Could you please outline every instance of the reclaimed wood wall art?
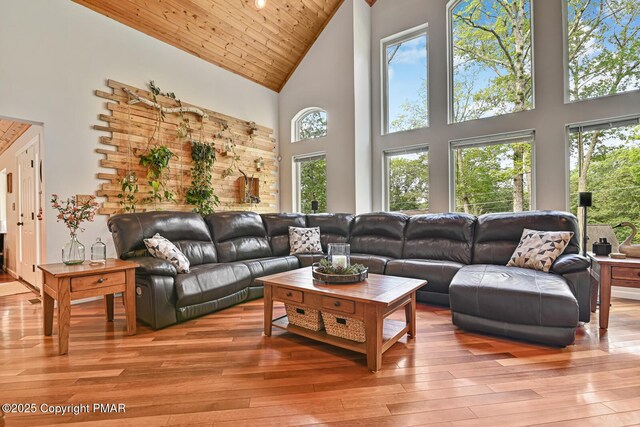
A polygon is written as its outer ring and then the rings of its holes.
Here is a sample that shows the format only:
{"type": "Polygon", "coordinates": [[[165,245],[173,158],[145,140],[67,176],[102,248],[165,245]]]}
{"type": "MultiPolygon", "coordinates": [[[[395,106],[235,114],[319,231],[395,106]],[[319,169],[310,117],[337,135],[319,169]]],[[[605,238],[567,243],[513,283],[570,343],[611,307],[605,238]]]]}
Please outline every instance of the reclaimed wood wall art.
{"type": "Polygon", "coordinates": [[[99,213],[107,215],[123,212],[122,180],[131,175],[136,177],[138,192],[134,194],[136,212],[159,209],[170,210],[191,211],[195,207],[186,203],[185,194],[191,183],[191,173],[193,162],[191,156],[191,139],[214,143],[217,153],[217,159],[214,166],[212,182],[220,203],[215,210],[250,210],[260,212],[277,212],[279,208],[278,161],[273,130],[255,123],[238,119],[162,95],[156,95],[156,102],[166,109],[185,106],[185,113],[166,112],[162,121],[158,122],[158,109],[143,101],[154,99],[151,92],[108,79],[107,84],[111,92],[95,90],[96,96],[105,99],[108,114],[99,114],[99,120],[107,124],[93,126],[96,130],[108,132],[110,136],[100,136],[100,143],[109,147],[96,149],[104,157],[100,162],[101,168],[112,169],[113,173],[99,172],[96,177],[107,182],[102,183],[96,195],[105,199],[99,213]],[[144,201],[152,191],[147,179],[147,169],[140,164],[140,158],[153,145],[164,145],[176,155],[169,162],[167,188],[175,194],[175,203],[164,201],[156,205],[144,201]],[[187,119],[192,132],[190,136],[179,136],[179,128],[183,118],[187,119]],[[259,185],[251,185],[247,188],[259,190],[261,194],[246,194],[244,173],[249,182],[258,181],[259,185]]]}

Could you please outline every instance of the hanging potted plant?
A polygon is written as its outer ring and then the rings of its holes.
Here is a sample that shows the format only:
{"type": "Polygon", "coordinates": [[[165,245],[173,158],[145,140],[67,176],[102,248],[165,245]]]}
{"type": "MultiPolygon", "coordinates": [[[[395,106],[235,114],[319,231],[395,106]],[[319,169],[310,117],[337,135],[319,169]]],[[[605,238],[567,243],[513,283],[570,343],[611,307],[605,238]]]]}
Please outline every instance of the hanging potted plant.
{"type": "Polygon", "coordinates": [[[147,167],[147,177],[148,183],[151,188],[151,194],[143,200],[148,203],[153,203],[155,208],[157,209],[158,204],[164,201],[175,202],[175,194],[169,190],[167,185],[169,176],[169,162],[175,155],[169,148],[163,145],[159,145],[148,149],[146,153],[140,156],[140,165],[147,167]]]}
{"type": "Polygon", "coordinates": [[[77,195],[63,200],[57,194],[53,194],[51,200],[52,207],[58,211],[57,222],[63,221],[70,232],[71,240],[63,247],[62,254],[62,261],[67,265],[80,264],[85,261],[85,248],[77,239],[77,232],[85,230],[81,226],[84,221],[92,222],[99,206],[94,197],[87,198],[86,200],[77,200],[77,195]]]}
{"type": "Polygon", "coordinates": [[[195,206],[194,211],[202,215],[211,214],[219,203],[219,199],[215,192],[213,184],[213,169],[216,159],[216,151],[213,143],[209,143],[205,141],[192,141],[192,153],[191,155],[193,162],[191,173],[191,185],[185,194],[186,202],[195,206]]]}

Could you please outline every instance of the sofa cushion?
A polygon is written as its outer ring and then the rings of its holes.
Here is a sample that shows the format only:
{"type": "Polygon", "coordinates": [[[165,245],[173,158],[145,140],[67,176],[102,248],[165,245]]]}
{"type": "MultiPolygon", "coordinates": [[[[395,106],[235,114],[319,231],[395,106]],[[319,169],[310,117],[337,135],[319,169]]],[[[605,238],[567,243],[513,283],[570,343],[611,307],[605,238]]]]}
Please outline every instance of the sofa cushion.
{"type": "Polygon", "coordinates": [[[521,240],[506,266],[511,266],[531,269],[548,272],[558,256],[562,254],[574,232],[560,231],[542,231],[532,230],[525,228],[521,240]]]}
{"type": "Polygon", "coordinates": [[[407,260],[392,260],[387,263],[384,274],[388,275],[413,278],[426,280],[428,284],[420,289],[431,292],[448,293],[450,284],[456,273],[465,265],[460,263],[451,261],[432,260],[412,259],[407,260]]]}
{"type": "Polygon", "coordinates": [[[396,258],[402,258],[402,254],[404,238],[404,231],[409,217],[403,214],[393,213],[370,213],[356,216],[351,230],[350,237],[351,252],[363,254],[379,255],[383,257],[396,258]]]}
{"type": "Polygon", "coordinates": [[[523,232],[525,228],[544,231],[572,231],[574,235],[569,242],[564,253],[569,254],[579,253],[578,232],[578,223],[575,216],[567,212],[551,211],[532,211],[530,212],[485,214],[478,217],[475,232],[472,261],[473,264],[487,264],[506,265],[519,243],[523,232]]]}
{"type": "Polygon", "coordinates": [[[112,234],[118,256],[123,259],[147,255],[144,239],[149,238],[158,233],[176,245],[185,255],[192,266],[217,262],[217,255],[211,236],[210,231],[202,217],[196,213],[164,211],[153,211],[149,212],[120,214],[110,217],[108,221],[108,227],[112,234]]]}
{"type": "Polygon", "coordinates": [[[327,256],[323,254],[295,254],[295,255],[299,262],[300,268],[308,267],[315,263],[319,262],[327,256]]]}
{"type": "Polygon", "coordinates": [[[328,253],[328,243],[349,243],[350,228],[355,217],[353,214],[343,214],[339,213],[333,214],[324,213],[320,214],[307,214],[307,227],[320,227],[322,249],[324,253],[328,253]]]}
{"type": "Polygon", "coordinates": [[[265,228],[261,217],[257,213],[251,212],[218,212],[206,216],[205,221],[209,228],[219,256],[219,262],[225,263],[258,258],[271,257],[272,253],[268,241],[265,228]]]}
{"type": "Polygon", "coordinates": [[[446,214],[429,214],[412,216],[408,221],[405,233],[405,240],[402,258],[411,259],[446,260],[470,265],[474,230],[476,220],[475,216],[459,213],[448,213],[446,214]]]}
{"type": "Polygon", "coordinates": [[[449,289],[451,310],[457,313],[509,323],[518,324],[555,327],[575,327],[578,323],[578,304],[567,283],[561,276],[528,269],[491,265],[472,265],[462,267],[453,279],[449,289]]]}
{"type": "Polygon", "coordinates": [[[350,257],[350,264],[361,264],[369,269],[369,273],[376,274],[385,274],[385,269],[387,262],[391,261],[393,258],[386,257],[377,255],[352,253],[350,257]]]}
{"type": "Polygon", "coordinates": [[[284,257],[274,257],[241,261],[240,263],[247,266],[251,273],[252,279],[254,279],[265,276],[295,269],[299,267],[298,259],[294,256],[286,256],[284,257]]]}
{"type": "Polygon", "coordinates": [[[270,213],[261,215],[273,256],[281,256],[290,254],[289,235],[289,227],[306,227],[306,217],[304,214],[292,213],[270,213]]]}
{"type": "Polygon", "coordinates": [[[235,263],[233,264],[208,264],[197,266],[192,268],[190,273],[177,275],[175,279],[175,287],[177,300],[176,307],[182,307],[214,300],[227,296],[249,286],[252,280],[250,270],[246,265],[235,263]]]}

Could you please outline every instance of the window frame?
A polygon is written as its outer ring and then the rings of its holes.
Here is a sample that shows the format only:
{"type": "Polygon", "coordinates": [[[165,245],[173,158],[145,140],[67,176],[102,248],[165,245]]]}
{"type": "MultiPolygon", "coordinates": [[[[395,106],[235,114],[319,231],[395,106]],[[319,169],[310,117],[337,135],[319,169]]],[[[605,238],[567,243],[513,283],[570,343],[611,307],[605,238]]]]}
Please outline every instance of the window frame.
{"type": "MultiPolygon", "coordinates": [[[[301,162],[324,159],[326,161],[327,157],[324,151],[308,153],[292,156],[292,207],[294,212],[301,213],[302,211],[301,206],[300,175],[300,166],[301,162]]],[[[328,186],[326,181],[325,184],[327,188],[327,198],[328,196],[328,186]]]]}
{"type": "MultiPolygon", "coordinates": [[[[586,98],[571,100],[570,89],[570,73],[568,61],[569,54],[568,49],[568,4],[567,0],[562,0],[562,32],[563,54],[563,70],[564,92],[564,104],[570,104],[592,100],[612,97],[636,92],[640,92],[640,87],[638,88],[612,94],[602,95],[586,98]]],[[[607,121],[607,119],[599,120],[591,121],[598,123],[607,121]]]]}
{"type": "Polygon", "coordinates": [[[428,27],[428,23],[419,25],[383,38],[380,41],[380,49],[381,85],[381,136],[389,135],[421,129],[425,129],[431,127],[430,76],[430,43],[428,27]],[[388,76],[387,57],[386,50],[387,46],[399,43],[416,38],[423,34],[426,36],[426,77],[427,95],[426,100],[427,122],[426,126],[419,128],[391,132],[389,131],[388,92],[388,76]]]}
{"type": "MultiPolygon", "coordinates": [[[[407,154],[427,153],[428,157],[428,161],[430,164],[429,149],[429,144],[419,144],[414,145],[383,150],[382,155],[382,172],[383,170],[382,179],[383,183],[382,188],[382,193],[383,211],[388,212],[390,207],[389,192],[389,159],[392,157],[407,154]]],[[[429,174],[428,178],[429,184],[429,193],[430,191],[431,168],[429,168],[429,174]]]]}
{"type": "Polygon", "coordinates": [[[326,137],[328,134],[328,128],[329,116],[328,112],[324,109],[320,107],[313,106],[304,108],[294,115],[294,116],[291,120],[291,143],[313,140],[326,137]],[[325,114],[327,123],[324,135],[312,138],[298,139],[299,134],[300,130],[300,121],[305,117],[310,114],[315,112],[320,112],[325,114]]]}
{"type": "Polygon", "coordinates": [[[446,7],[446,24],[447,78],[447,98],[448,108],[447,116],[448,124],[453,124],[470,122],[504,116],[535,110],[536,108],[536,92],[535,43],[535,13],[534,0],[529,0],[531,29],[531,108],[527,110],[512,112],[491,116],[457,122],[454,119],[455,115],[453,110],[454,106],[453,100],[454,96],[453,90],[454,86],[453,47],[453,39],[452,10],[464,0],[449,0],[446,7]]]}
{"type": "Polygon", "coordinates": [[[450,212],[456,212],[456,192],[455,169],[455,162],[453,154],[453,150],[457,148],[476,147],[522,142],[529,139],[531,147],[531,179],[530,206],[529,211],[536,211],[536,183],[537,179],[536,166],[536,156],[535,129],[527,129],[525,130],[501,133],[475,137],[453,140],[449,140],[449,208],[450,212]]]}
{"type": "Polygon", "coordinates": [[[630,115],[618,116],[609,118],[570,123],[565,126],[565,201],[565,210],[570,213],[571,205],[571,141],[570,136],[573,131],[583,132],[598,129],[609,129],[628,125],[632,125],[634,121],[640,125],[640,114],[632,114],[630,115]]]}

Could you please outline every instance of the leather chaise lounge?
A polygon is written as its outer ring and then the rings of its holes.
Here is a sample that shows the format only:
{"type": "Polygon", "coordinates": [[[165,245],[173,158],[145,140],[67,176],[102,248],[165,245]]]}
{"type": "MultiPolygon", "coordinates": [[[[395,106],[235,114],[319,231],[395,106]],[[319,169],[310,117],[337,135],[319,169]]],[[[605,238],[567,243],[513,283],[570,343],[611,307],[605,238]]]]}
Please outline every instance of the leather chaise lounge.
{"type": "Polygon", "coordinates": [[[363,263],[374,273],[419,278],[429,283],[417,292],[418,301],[451,307],[453,323],[461,328],[559,346],[571,344],[579,321],[588,322],[590,315],[590,283],[587,260],[578,255],[578,227],[576,218],[567,212],[535,211],[522,213],[488,214],[477,217],[459,213],[407,216],[399,213],[341,214],[258,214],[251,212],[220,212],[202,217],[196,213],[174,212],[151,212],[115,215],[108,222],[119,258],[136,260],[140,265],[136,272],[138,319],[157,329],[213,312],[263,295],[262,286],[255,281],[260,277],[311,265],[323,258],[322,254],[289,255],[288,227],[320,227],[322,250],[326,253],[329,243],[351,243],[352,263],[363,263]],[[554,263],[549,273],[505,266],[518,243],[524,229],[573,231],[574,235],[564,253],[554,263]],[[172,241],[191,262],[190,273],[179,274],[170,262],[148,256],[143,240],[157,233],[172,241]]]}

